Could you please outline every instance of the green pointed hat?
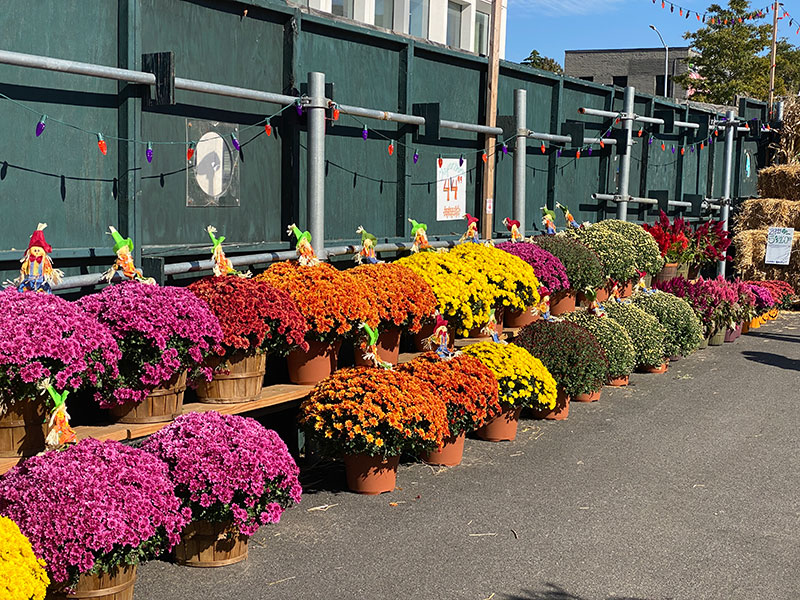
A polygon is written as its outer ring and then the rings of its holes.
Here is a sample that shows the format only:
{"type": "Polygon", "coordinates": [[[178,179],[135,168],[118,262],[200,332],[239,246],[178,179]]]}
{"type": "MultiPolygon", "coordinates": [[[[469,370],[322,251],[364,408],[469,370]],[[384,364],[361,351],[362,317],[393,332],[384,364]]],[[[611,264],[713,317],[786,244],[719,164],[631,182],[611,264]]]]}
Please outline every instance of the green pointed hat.
{"type": "Polygon", "coordinates": [[[378,340],[379,334],[377,330],[372,328],[366,323],[362,323],[361,326],[363,330],[367,333],[369,340],[369,345],[376,345],[378,340]]]}
{"type": "Polygon", "coordinates": [[[67,397],[69,393],[69,390],[65,390],[59,394],[52,385],[47,384],[46,388],[54,403],[55,408],[57,408],[63,404],[64,404],[67,397]]]}
{"type": "Polygon", "coordinates": [[[211,239],[214,249],[220,246],[225,241],[225,236],[221,236],[218,238],[214,235],[217,231],[215,227],[210,225],[207,227],[207,231],[211,239]]]}
{"type": "Polygon", "coordinates": [[[377,237],[369,233],[362,227],[360,225],[356,232],[361,234],[361,240],[362,244],[367,240],[373,241],[373,246],[377,241],[377,237]]]}
{"type": "Polygon", "coordinates": [[[549,209],[545,206],[541,207],[541,209],[543,216],[547,216],[551,219],[555,221],[556,215],[554,211],[549,209]]]}
{"type": "Polygon", "coordinates": [[[419,223],[413,219],[408,218],[410,219],[407,220],[412,224],[412,235],[416,235],[417,231],[421,229],[424,231],[427,231],[427,225],[424,223],[419,223]]]}
{"type": "Polygon", "coordinates": [[[311,243],[312,237],[309,231],[301,231],[295,224],[291,224],[288,229],[289,233],[295,236],[298,244],[299,243],[304,240],[311,243]]]}
{"type": "Polygon", "coordinates": [[[115,243],[113,249],[116,254],[122,247],[128,246],[129,250],[132,252],[134,248],[133,242],[131,238],[123,238],[121,234],[112,226],[108,226],[115,243]]]}

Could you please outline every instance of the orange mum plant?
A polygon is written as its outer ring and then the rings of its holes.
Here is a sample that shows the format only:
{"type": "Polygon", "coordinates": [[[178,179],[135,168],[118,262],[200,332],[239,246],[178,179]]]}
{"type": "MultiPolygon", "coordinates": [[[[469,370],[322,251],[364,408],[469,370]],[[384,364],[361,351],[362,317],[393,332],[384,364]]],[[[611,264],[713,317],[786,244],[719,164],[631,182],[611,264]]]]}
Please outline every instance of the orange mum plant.
{"type": "Polygon", "coordinates": [[[373,302],[376,306],[381,323],[381,328],[402,327],[416,333],[421,329],[423,321],[432,319],[437,306],[437,299],[430,285],[419,275],[410,269],[395,263],[381,263],[377,264],[366,264],[353,268],[349,272],[374,292],[373,302]]]}
{"type": "Polygon", "coordinates": [[[312,266],[304,266],[295,261],[274,263],[254,279],[266,281],[274,286],[289,293],[301,313],[307,320],[310,329],[305,339],[331,342],[342,336],[357,333],[360,324],[364,322],[374,328],[379,324],[379,317],[369,288],[352,275],[338,270],[325,262],[312,266]]]}
{"type": "Polygon", "coordinates": [[[450,435],[454,437],[481,427],[486,421],[500,413],[501,409],[498,396],[498,383],[493,373],[478,359],[461,353],[449,359],[441,359],[435,352],[428,352],[401,366],[399,370],[410,374],[430,384],[434,390],[446,404],[450,435]]]}
{"type": "Polygon", "coordinates": [[[300,408],[300,420],[307,430],[318,442],[322,451],[334,455],[363,453],[373,456],[396,456],[406,452],[414,454],[439,448],[448,434],[447,410],[443,400],[435,394],[428,384],[412,375],[394,370],[363,368],[351,368],[338,371],[318,384],[300,408]]]}

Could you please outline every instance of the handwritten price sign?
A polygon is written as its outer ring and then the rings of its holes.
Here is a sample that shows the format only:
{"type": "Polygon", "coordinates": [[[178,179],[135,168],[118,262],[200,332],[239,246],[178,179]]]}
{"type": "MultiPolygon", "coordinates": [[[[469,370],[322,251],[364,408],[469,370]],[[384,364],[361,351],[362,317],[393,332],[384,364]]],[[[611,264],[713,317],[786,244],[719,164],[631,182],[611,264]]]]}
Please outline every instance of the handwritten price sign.
{"type": "Polygon", "coordinates": [[[775,265],[788,265],[790,260],[794,233],[794,229],[783,227],[770,227],[768,231],[767,245],[765,263],[775,265]]]}
{"type": "Polygon", "coordinates": [[[439,168],[437,158],[437,221],[449,221],[462,219],[466,211],[466,181],[467,163],[465,159],[462,165],[459,165],[459,159],[442,159],[442,164],[439,168]]]}

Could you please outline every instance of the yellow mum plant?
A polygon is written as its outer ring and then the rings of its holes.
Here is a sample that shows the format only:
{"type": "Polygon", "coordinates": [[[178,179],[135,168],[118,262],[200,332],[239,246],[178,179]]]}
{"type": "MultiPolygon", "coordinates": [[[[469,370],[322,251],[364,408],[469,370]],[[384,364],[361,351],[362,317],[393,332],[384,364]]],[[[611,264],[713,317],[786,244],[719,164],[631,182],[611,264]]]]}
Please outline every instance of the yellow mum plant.
{"type": "Polygon", "coordinates": [[[540,300],[539,290],[540,284],[531,265],[518,257],[495,247],[471,243],[464,243],[454,248],[451,253],[480,271],[487,278],[495,296],[494,307],[506,307],[512,310],[520,310],[537,305],[540,300]]]}
{"type": "Polygon", "coordinates": [[[471,328],[486,325],[494,308],[494,288],[476,266],[469,261],[464,261],[452,253],[436,252],[426,252],[399,259],[397,263],[412,270],[423,278],[432,287],[438,303],[437,309],[456,329],[457,333],[466,336],[471,328]]]}
{"type": "Polygon", "coordinates": [[[555,380],[541,361],[519,346],[508,344],[500,344],[492,342],[481,342],[464,348],[463,352],[480,360],[492,371],[498,381],[501,404],[516,406],[553,409],[556,403],[557,390],[555,380]]]}
{"type": "Polygon", "coordinates": [[[0,516],[0,600],[43,600],[50,581],[46,573],[44,561],[35,557],[30,542],[21,532],[15,522],[8,518],[0,516]]]}

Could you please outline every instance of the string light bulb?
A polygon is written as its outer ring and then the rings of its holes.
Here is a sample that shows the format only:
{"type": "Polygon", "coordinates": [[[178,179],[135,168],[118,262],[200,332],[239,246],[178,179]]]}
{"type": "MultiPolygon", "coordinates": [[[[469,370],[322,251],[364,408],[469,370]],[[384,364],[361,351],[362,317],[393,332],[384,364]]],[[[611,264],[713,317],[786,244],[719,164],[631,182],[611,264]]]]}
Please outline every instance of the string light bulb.
{"type": "Polygon", "coordinates": [[[643,134],[643,130],[641,127],[638,131],[638,137],[640,137],[641,138],[643,134]]]}
{"type": "Polygon", "coordinates": [[[190,142],[188,147],[186,156],[187,158],[187,162],[191,161],[194,155],[195,151],[195,144],[192,140],[192,142],[190,142]]]}
{"type": "Polygon", "coordinates": [[[592,155],[592,146],[589,146],[587,150],[587,155],[590,156],[592,155]]]}
{"type": "Polygon", "coordinates": [[[272,132],[272,127],[269,119],[267,119],[267,121],[264,126],[264,129],[267,136],[270,136],[272,132]]]}
{"type": "Polygon", "coordinates": [[[391,141],[387,149],[389,156],[392,156],[394,151],[394,145],[391,141]]]}
{"type": "Polygon", "coordinates": [[[417,164],[419,157],[417,150],[415,150],[413,156],[413,164],[417,164]]]}
{"type": "Polygon", "coordinates": [[[237,152],[241,150],[241,146],[237,137],[235,133],[231,132],[230,136],[231,136],[232,143],[237,152]]]}
{"type": "Polygon", "coordinates": [[[464,156],[462,153],[459,158],[459,165],[460,167],[463,166],[464,162],[464,156]]]}
{"type": "Polygon", "coordinates": [[[439,154],[438,159],[438,166],[441,168],[443,164],[443,159],[441,155],[442,154],[439,154]]]}
{"type": "Polygon", "coordinates": [[[43,133],[43,132],[46,126],[46,122],[47,116],[43,114],[37,124],[35,132],[37,138],[38,137],[43,133]]]}
{"type": "Polygon", "coordinates": [[[507,155],[508,151],[508,147],[506,143],[504,141],[502,144],[502,153],[505,155],[507,155]]]}
{"type": "Polygon", "coordinates": [[[557,151],[557,157],[559,157],[559,159],[562,155],[562,150],[560,147],[557,151]]]}
{"type": "Polygon", "coordinates": [[[482,160],[484,164],[487,163],[488,159],[488,155],[486,151],[483,151],[482,156],[482,160]]]}
{"type": "Polygon", "coordinates": [[[685,147],[681,147],[680,152],[680,153],[682,156],[685,155],[685,147]]]}
{"type": "Polygon", "coordinates": [[[661,146],[662,151],[665,151],[666,150],[666,146],[665,143],[662,143],[661,146]]]}
{"type": "Polygon", "coordinates": [[[338,121],[338,120],[340,116],[340,110],[337,104],[333,103],[332,117],[334,121],[338,121]]]}
{"type": "Polygon", "coordinates": [[[368,138],[368,130],[366,125],[364,125],[362,131],[362,139],[366,141],[368,138]]]}
{"type": "Polygon", "coordinates": [[[148,141],[146,151],[146,158],[148,163],[152,163],[153,155],[153,150],[152,143],[148,141]]]}
{"type": "Polygon", "coordinates": [[[600,148],[603,149],[605,148],[605,144],[603,140],[601,139],[599,143],[600,148]]]}
{"type": "Polygon", "coordinates": [[[545,142],[542,142],[541,147],[541,153],[544,154],[546,153],[546,147],[544,143],[545,142]]]}
{"type": "Polygon", "coordinates": [[[302,99],[298,99],[295,104],[298,117],[303,115],[303,111],[302,99]]]}
{"type": "Polygon", "coordinates": [[[579,149],[576,153],[576,159],[580,159],[581,155],[581,151],[579,149]]]}
{"type": "Polygon", "coordinates": [[[104,156],[107,155],[107,145],[101,133],[97,133],[97,143],[99,150],[104,156]]]}

